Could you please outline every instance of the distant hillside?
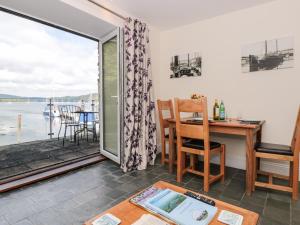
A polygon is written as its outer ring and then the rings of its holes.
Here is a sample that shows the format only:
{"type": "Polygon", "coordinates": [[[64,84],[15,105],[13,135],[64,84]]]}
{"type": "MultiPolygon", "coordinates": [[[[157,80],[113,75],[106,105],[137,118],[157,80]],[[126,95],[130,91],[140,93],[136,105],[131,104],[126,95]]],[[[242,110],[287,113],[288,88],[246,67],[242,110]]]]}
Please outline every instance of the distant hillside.
{"type": "Polygon", "coordinates": [[[76,96],[67,96],[59,97],[55,97],[52,99],[56,102],[78,102],[82,100],[86,101],[93,100],[98,100],[98,95],[97,93],[93,93],[91,94],[76,96]]]}
{"type": "Polygon", "coordinates": [[[5,94],[0,94],[0,99],[14,98],[22,98],[19,96],[5,94]]]}
{"type": "MultiPolygon", "coordinates": [[[[4,94],[0,94],[0,102],[44,102],[49,101],[49,98],[43,97],[25,97],[12,95],[4,94]]],[[[51,98],[56,102],[78,102],[82,100],[86,101],[93,100],[98,100],[98,95],[97,93],[93,93],[91,94],[76,96],[69,96],[55,97],[51,98]]]]}

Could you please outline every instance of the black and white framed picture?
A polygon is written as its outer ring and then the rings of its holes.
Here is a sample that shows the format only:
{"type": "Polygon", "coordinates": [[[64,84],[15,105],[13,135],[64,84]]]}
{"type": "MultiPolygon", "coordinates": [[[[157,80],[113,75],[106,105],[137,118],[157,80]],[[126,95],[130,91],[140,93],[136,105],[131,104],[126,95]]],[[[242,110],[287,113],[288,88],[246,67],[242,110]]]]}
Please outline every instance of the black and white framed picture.
{"type": "Polygon", "coordinates": [[[246,45],[242,47],[242,55],[241,60],[242,72],[245,73],[258,71],[271,70],[275,70],[288,68],[292,68],[294,65],[294,41],[293,37],[285,37],[283,38],[275,39],[271,40],[267,40],[251,44],[246,45]]]}
{"type": "Polygon", "coordinates": [[[192,77],[201,76],[202,72],[202,58],[199,53],[195,52],[197,53],[191,53],[179,55],[176,55],[171,58],[170,68],[171,72],[170,78],[192,77]]]}

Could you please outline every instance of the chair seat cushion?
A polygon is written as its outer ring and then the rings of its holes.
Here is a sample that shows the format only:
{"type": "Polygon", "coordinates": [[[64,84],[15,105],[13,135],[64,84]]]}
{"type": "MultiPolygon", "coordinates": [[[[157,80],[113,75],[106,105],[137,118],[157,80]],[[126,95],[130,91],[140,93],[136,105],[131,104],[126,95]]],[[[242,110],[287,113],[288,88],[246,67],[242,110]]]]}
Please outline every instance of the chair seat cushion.
{"type": "MultiPolygon", "coordinates": [[[[169,138],[169,134],[166,134],[165,137],[166,138],[168,139],[169,138]]],[[[175,140],[177,138],[176,134],[175,136],[175,140]]]]}
{"type": "MultiPolygon", "coordinates": [[[[188,140],[181,145],[185,147],[192,148],[202,150],[204,150],[204,140],[195,139],[192,139],[188,140]]],[[[221,144],[217,142],[210,142],[210,149],[213,149],[221,147],[221,144]]]]}
{"type": "Polygon", "coordinates": [[[79,126],[81,124],[75,123],[65,123],[66,126],[79,126]]]}
{"type": "Polygon", "coordinates": [[[257,152],[260,152],[273,154],[288,155],[292,156],[293,154],[293,153],[290,146],[285,145],[281,145],[268,143],[260,143],[256,144],[255,148],[257,152]]]}

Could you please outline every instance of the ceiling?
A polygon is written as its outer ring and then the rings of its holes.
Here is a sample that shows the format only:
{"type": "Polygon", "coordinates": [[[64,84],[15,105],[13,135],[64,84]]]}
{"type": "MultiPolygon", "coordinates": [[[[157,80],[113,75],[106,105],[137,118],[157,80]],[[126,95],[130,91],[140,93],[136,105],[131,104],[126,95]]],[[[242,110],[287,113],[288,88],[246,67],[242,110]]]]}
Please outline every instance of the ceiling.
{"type": "Polygon", "coordinates": [[[58,0],[0,0],[0,6],[6,8],[13,10],[26,15],[57,25],[92,37],[99,39],[107,34],[115,28],[115,26],[104,21],[98,18],[86,13],[58,0]]]}
{"type": "MultiPolygon", "coordinates": [[[[275,0],[94,0],[116,11],[121,13],[125,16],[130,15],[139,18],[156,27],[162,30],[172,29],[173,28],[209,18],[265,3],[270,2],[275,0]]],[[[0,0],[0,6],[11,9],[54,24],[97,38],[103,37],[115,28],[115,26],[81,10],[75,8],[59,0],[0,0]]]]}
{"type": "Polygon", "coordinates": [[[100,3],[104,3],[108,6],[115,6],[131,15],[144,20],[152,25],[164,30],[164,29],[168,29],[213,17],[234,11],[251,7],[268,2],[275,1],[273,0],[96,0],[100,3]]]}

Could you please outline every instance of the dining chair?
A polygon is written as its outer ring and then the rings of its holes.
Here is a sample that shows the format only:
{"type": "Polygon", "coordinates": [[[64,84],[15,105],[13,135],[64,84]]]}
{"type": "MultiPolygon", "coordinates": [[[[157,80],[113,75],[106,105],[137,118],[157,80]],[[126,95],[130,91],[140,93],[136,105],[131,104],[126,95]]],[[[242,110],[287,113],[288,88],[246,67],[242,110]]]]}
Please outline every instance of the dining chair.
{"type": "Polygon", "coordinates": [[[292,193],[292,199],[297,200],[298,198],[298,190],[299,168],[299,161],[300,139],[300,107],[299,107],[297,119],[291,144],[290,146],[267,143],[257,143],[254,150],[254,161],[253,191],[254,191],[256,187],[261,187],[283,191],[292,193]],[[261,167],[256,163],[259,163],[261,158],[265,159],[269,159],[289,162],[289,176],[286,176],[274,173],[264,171],[257,169],[261,167]],[[288,185],[281,185],[273,183],[273,178],[277,178],[290,181],[288,185]],[[257,181],[258,174],[268,176],[268,182],[257,181]]]}
{"type": "Polygon", "coordinates": [[[207,192],[209,191],[209,185],[214,182],[218,180],[224,182],[225,172],[225,145],[215,142],[210,142],[209,128],[209,124],[207,108],[207,97],[202,97],[196,100],[190,99],[175,99],[176,135],[177,133],[177,181],[180,182],[182,181],[182,176],[187,172],[202,176],[204,177],[204,191],[207,192]],[[216,175],[212,175],[210,172],[210,159],[213,154],[219,154],[220,158],[220,172],[216,175]],[[202,115],[203,122],[196,124],[192,122],[184,121],[181,117],[181,113],[196,113],[202,115]],[[195,158],[199,156],[204,156],[204,170],[202,171],[197,170],[195,163],[195,158]],[[188,153],[190,156],[190,165],[186,168],[186,156],[188,153]],[[187,138],[187,140],[183,142],[183,138],[187,138]]]}
{"type": "MultiPolygon", "coordinates": [[[[158,112],[160,125],[161,137],[161,147],[162,151],[161,156],[161,164],[169,163],[169,161],[171,161],[170,157],[167,158],[169,159],[166,159],[166,142],[169,142],[169,134],[170,133],[166,134],[166,129],[170,129],[168,119],[174,119],[174,113],[173,104],[172,100],[164,100],[166,101],[161,100],[157,100],[158,112]],[[166,114],[168,114],[168,116],[164,116],[164,112],[166,114]]],[[[169,151],[168,149],[169,154],[168,156],[170,156],[170,151],[173,151],[172,154],[174,151],[175,150],[170,148],[170,144],[169,147],[169,151]]],[[[173,138],[175,142],[176,140],[175,134],[173,138]]]]}

